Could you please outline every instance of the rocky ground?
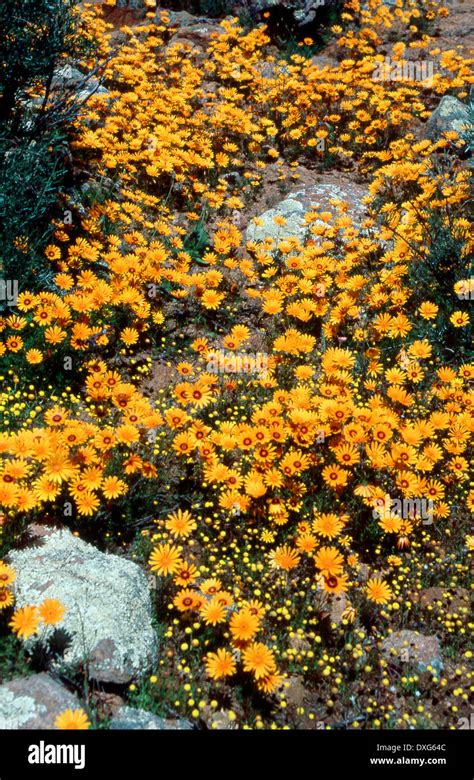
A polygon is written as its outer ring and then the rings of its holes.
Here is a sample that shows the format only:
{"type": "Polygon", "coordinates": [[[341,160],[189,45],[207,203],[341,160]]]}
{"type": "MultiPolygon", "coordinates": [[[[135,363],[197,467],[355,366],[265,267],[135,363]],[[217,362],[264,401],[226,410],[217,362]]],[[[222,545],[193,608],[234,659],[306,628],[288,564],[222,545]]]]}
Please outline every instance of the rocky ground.
{"type": "MultiPolygon", "coordinates": [[[[111,729],[189,729],[193,726],[184,718],[175,715],[165,719],[126,703],[125,691],[131,682],[155,667],[160,651],[152,614],[151,600],[154,584],[143,568],[129,558],[128,550],[104,553],[63,526],[31,525],[26,543],[9,554],[8,561],[16,571],[14,590],[17,608],[51,596],[59,599],[67,608],[65,620],[57,631],[50,630],[25,644],[29,654],[46,639],[51,639],[49,657],[41,659],[46,671],[10,680],[0,685],[0,728],[23,729],[53,728],[57,713],[79,705],[79,693],[68,682],[69,670],[73,670],[75,679],[83,677],[94,705],[111,729]]],[[[324,170],[299,164],[290,167],[267,165],[257,197],[243,210],[236,210],[233,220],[249,241],[262,241],[269,237],[302,237],[305,232],[305,216],[311,207],[331,212],[333,198],[343,200],[354,224],[360,224],[366,215],[364,199],[368,192],[367,184],[352,168],[324,170]],[[280,216],[285,218],[285,226],[280,228],[274,220],[280,216]]],[[[428,668],[454,676],[454,664],[444,656],[437,635],[424,635],[410,627],[393,634],[384,641],[383,653],[389,663],[396,665],[407,651],[422,675],[428,668]]],[[[448,4],[449,16],[437,21],[434,36],[441,50],[459,47],[469,50],[474,46],[474,3],[460,0],[448,4]]],[[[178,27],[169,43],[187,43],[202,56],[213,32],[218,29],[219,20],[191,14],[185,11],[169,11],[170,21],[178,27]]],[[[435,138],[445,131],[458,129],[468,121],[467,108],[456,97],[446,96],[439,101],[428,121],[418,127],[420,137],[435,138]]],[[[306,690],[298,676],[290,676],[287,694],[289,706],[318,710],[317,692],[306,690]]],[[[109,8],[106,17],[115,26],[118,41],[121,26],[146,24],[145,9],[109,8]]],[[[152,396],[168,384],[170,373],[165,361],[154,361],[154,373],[144,382],[143,389],[152,396]]],[[[338,65],[338,53],[332,41],[312,57],[319,68],[338,65]]],[[[223,711],[206,713],[208,724],[223,728],[233,728],[233,724],[223,711]]],[[[468,591],[458,588],[450,594],[453,612],[468,605],[468,591]]],[[[298,23],[303,25],[311,23],[311,4],[304,2],[295,10],[298,23]]],[[[427,603],[436,603],[443,595],[435,588],[426,588],[417,595],[427,603]]],[[[345,602],[341,596],[341,603],[332,604],[331,620],[340,621],[345,602]]],[[[72,84],[78,73],[66,68],[57,76],[72,84]]],[[[344,725],[343,717],[335,710],[333,726],[344,725]]],[[[442,703],[432,702],[432,712],[442,709],[442,703]]]]}

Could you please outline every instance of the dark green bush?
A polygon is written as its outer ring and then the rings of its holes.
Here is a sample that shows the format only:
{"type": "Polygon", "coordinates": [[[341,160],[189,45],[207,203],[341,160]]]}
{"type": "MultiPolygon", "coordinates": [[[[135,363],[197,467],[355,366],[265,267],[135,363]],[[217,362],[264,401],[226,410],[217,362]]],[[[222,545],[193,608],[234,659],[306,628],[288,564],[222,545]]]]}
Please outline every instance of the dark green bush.
{"type": "MultiPolygon", "coordinates": [[[[68,124],[77,117],[81,102],[65,79],[53,79],[59,68],[67,63],[74,63],[92,53],[93,43],[89,34],[82,28],[78,10],[78,0],[0,0],[0,243],[1,251],[0,280],[16,280],[19,289],[45,287],[51,266],[44,256],[44,249],[51,235],[50,220],[59,213],[54,210],[71,168],[67,137],[68,124]]],[[[4,308],[9,303],[2,300],[0,306],[4,308]]]]}
{"type": "Polygon", "coordinates": [[[85,30],[81,29],[77,14],[78,0],[0,0],[0,126],[2,133],[14,137],[24,134],[35,136],[41,130],[47,132],[52,123],[57,126],[62,114],[68,118],[63,95],[58,94],[54,113],[49,104],[54,73],[65,60],[81,58],[92,51],[92,43],[85,30]],[[34,117],[31,116],[31,95],[42,91],[43,96],[39,102],[34,117]],[[48,111],[48,122],[42,121],[48,111]]]}
{"type": "Polygon", "coordinates": [[[2,278],[18,281],[19,290],[36,287],[47,283],[47,270],[49,266],[45,259],[42,251],[50,236],[49,218],[63,184],[67,168],[67,143],[63,134],[57,131],[49,137],[43,136],[36,140],[22,139],[14,144],[8,139],[0,139],[0,244],[2,248],[2,278]]]}

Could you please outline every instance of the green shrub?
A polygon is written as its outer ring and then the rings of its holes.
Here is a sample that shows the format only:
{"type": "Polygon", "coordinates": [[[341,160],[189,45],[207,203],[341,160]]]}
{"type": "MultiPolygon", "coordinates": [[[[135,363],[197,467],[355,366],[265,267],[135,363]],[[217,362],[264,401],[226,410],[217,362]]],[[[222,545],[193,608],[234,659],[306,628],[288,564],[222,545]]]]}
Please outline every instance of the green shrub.
{"type": "MultiPolygon", "coordinates": [[[[92,53],[93,42],[89,33],[81,27],[77,0],[0,0],[0,158],[0,242],[1,250],[0,279],[18,284],[18,290],[45,288],[50,274],[50,265],[44,256],[44,249],[50,237],[53,212],[70,170],[67,131],[68,124],[77,117],[80,102],[63,80],[53,78],[66,61],[76,61],[92,53]]],[[[0,307],[5,308],[10,302],[1,300],[0,307]]]]}
{"type": "Polygon", "coordinates": [[[67,169],[67,143],[64,135],[58,131],[37,140],[24,139],[13,145],[9,139],[0,138],[0,244],[2,248],[2,278],[18,280],[18,289],[33,288],[47,284],[50,271],[42,251],[50,236],[51,229],[48,224],[51,211],[57,200],[67,169]]]}
{"type": "Polygon", "coordinates": [[[4,135],[14,138],[25,134],[33,138],[42,130],[47,133],[52,125],[56,126],[68,118],[67,107],[64,103],[64,95],[58,94],[56,102],[52,107],[49,102],[53,78],[56,70],[67,58],[76,60],[92,52],[92,42],[78,21],[78,0],[0,0],[0,29],[2,33],[0,39],[0,127],[4,135]],[[32,93],[42,93],[44,97],[38,101],[37,110],[32,120],[30,109],[32,93]]]}

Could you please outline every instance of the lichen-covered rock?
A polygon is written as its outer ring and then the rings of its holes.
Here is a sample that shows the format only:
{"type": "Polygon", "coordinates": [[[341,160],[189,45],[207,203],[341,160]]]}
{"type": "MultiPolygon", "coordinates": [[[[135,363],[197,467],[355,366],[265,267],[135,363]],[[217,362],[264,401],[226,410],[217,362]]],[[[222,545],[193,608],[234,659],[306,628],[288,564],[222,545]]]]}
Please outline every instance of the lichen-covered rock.
{"type": "MultiPolygon", "coordinates": [[[[57,598],[65,605],[66,612],[60,627],[70,638],[61,661],[74,667],[84,666],[91,678],[108,682],[124,683],[146,671],[156,659],[156,636],[151,623],[151,602],[148,582],[144,572],[133,562],[111,554],[104,553],[65,530],[58,530],[43,538],[41,545],[10,553],[10,559],[17,573],[15,588],[16,605],[37,604],[46,598],[57,598]]],[[[53,630],[48,627],[39,636],[40,640],[53,630]]],[[[35,637],[27,642],[38,641],[35,637]]]]}
{"type": "Polygon", "coordinates": [[[355,225],[359,225],[366,216],[366,207],[362,199],[368,195],[368,189],[363,185],[346,178],[341,178],[333,181],[322,181],[312,185],[293,192],[288,196],[301,202],[306,212],[310,207],[323,211],[327,211],[336,216],[338,212],[333,202],[342,202],[347,204],[347,212],[355,225]]]}
{"type": "Polygon", "coordinates": [[[76,68],[69,65],[65,65],[56,71],[51,84],[52,91],[72,93],[78,100],[84,100],[92,94],[108,94],[108,90],[103,86],[97,78],[83,73],[76,68]]]}
{"type": "Polygon", "coordinates": [[[393,633],[382,641],[381,646],[382,653],[385,657],[393,662],[400,664],[406,663],[415,665],[422,673],[429,667],[438,672],[442,671],[443,665],[439,641],[437,635],[424,635],[416,631],[410,630],[403,630],[393,633]]]}
{"type": "Polygon", "coordinates": [[[168,719],[162,718],[144,710],[134,708],[126,706],[121,706],[114,714],[110,722],[110,729],[115,730],[189,730],[193,728],[191,723],[183,719],[168,719]]]}
{"type": "Polygon", "coordinates": [[[443,133],[449,131],[455,131],[461,134],[471,125],[469,118],[469,111],[467,105],[463,103],[455,97],[446,94],[441,100],[439,104],[426,123],[426,132],[428,137],[432,139],[437,139],[443,133]]]}
{"type": "Polygon", "coordinates": [[[247,241],[262,241],[268,238],[280,240],[290,237],[302,239],[305,236],[306,228],[304,221],[305,210],[302,203],[292,198],[287,198],[282,201],[274,208],[268,210],[251,222],[247,229],[246,234],[247,241]],[[280,217],[285,220],[284,224],[279,224],[280,217]]]}
{"type": "MultiPolygon", "coordinates": [[[[327,211],[336,216],[338,212],[336,207],[332,201],[341,201],[347,204],[347,212],[351,217],[354,225],[360,225],[366,213],[363,199],[367,194],[366,188],[356,183],[346,181],[337,184],[332,182],[321,182],[291,193],[281,202],[252,220],[247,228],[246,235],[247,241],[260,242],[270,237],[277,242],[283,239],[292,238],[303,240],[308,230],[305,220],[305,214],[312,208],[322,211],[327,211]],[[278,218],[284,218],[284,224],[279,224],[282,220],[278,218]]],[[[325,225],[323,221],[317,220],[313,225],[318,224],[325,225]]]]}
{"type": "Polygon", "coordinates": [[[66,709],[74,709],[80,706],[78,699],[59,682],[46,673],[41,673],[35,675],[15,679],[0,686],[0,730],[55,729],[54,723],[57,716],[66,709]]]}

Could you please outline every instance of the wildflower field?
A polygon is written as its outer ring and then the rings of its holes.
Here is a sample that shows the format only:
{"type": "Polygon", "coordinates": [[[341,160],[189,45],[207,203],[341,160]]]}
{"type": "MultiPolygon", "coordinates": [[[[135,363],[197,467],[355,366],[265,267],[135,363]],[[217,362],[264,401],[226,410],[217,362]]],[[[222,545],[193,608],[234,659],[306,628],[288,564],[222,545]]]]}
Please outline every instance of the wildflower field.
{"type": "MultiPolygon", "coordinates": [[[[110,6],[59,0],[70,20],[54,60],[97,81],[65,90],[31,62],[22,87],[9,88],[3,65],[14,57],[8,36],[0,46],[0,408],[0,716],[3,687],[46,670],[75,697],[75,704],[52,713],[57,728],[109,728],[117,704],[200,729],[460,729],[470,720],[474,688],[471,615],[474,489],[471,467],[474,424],[472,168],[472,53],[436,36],[452,9],[428,0],[349,0],[340,8],[319,50],[310,37],[286,47],[276,44],[264,22],[253,25],[234,15],[212,20],[200,38],[179,30],[172,11],[148,5],[137,23],[116,24],[110,6]],[[61,593],[61,565],[33,598],[35,573],[23,561],[52,535],[92,547],[144,577],[152,650],[128,678],[90,674],[90,657],[70,663],[57,642],[77,602],[61,593]],[[465,123],[426,132],[440,101],[455,100],[466,109],[465,123]],[[296,217],[277,208],[301,190],[310,192],[296,217]],[[310,188],[335,183],[322,204],[310,188]],[[406,64],[429,63],[422,81],[406,64]],[[353,185],[354,199],[343,197],[347,181],[353,185]]],[[[10,3],[0,3],[0,19],[15,16],[10,3]]],[[[42,48],[40,25],[25,32],[42,48]]],[[[132,597],[123,607],[132,619],[136,606],[132,597]]]]}

